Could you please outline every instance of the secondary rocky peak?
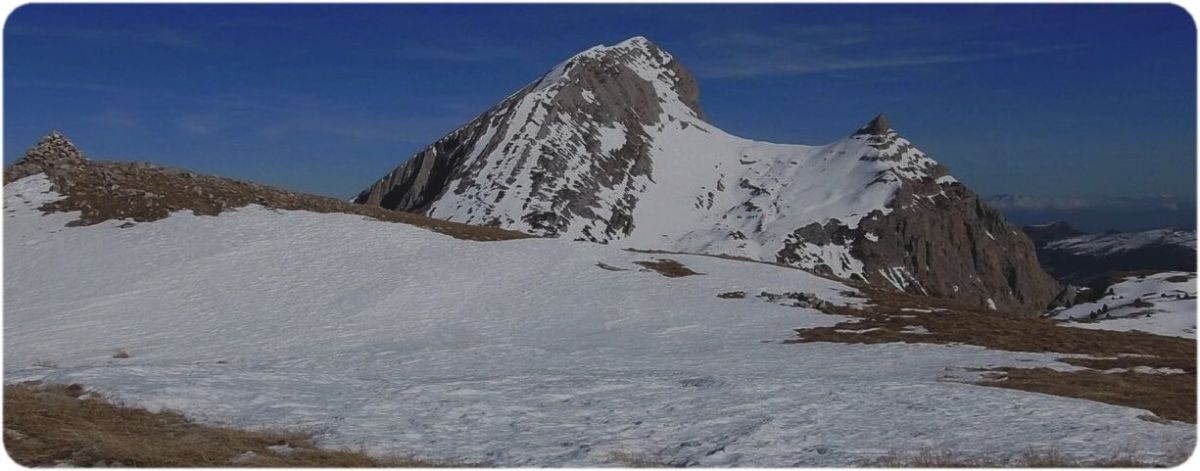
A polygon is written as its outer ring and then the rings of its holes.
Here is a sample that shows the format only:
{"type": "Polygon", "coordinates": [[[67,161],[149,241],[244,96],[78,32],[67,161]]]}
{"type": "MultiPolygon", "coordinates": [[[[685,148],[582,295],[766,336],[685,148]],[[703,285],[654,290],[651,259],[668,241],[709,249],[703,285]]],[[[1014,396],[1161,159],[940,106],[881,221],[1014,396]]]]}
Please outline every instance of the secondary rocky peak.
{"type": "Polygon", "coordinates": [[[892,130],[888,119],[884,114],[880,113],[874,117],[871,121],[858,129],[853,135],[886,135],[892,130]]]}

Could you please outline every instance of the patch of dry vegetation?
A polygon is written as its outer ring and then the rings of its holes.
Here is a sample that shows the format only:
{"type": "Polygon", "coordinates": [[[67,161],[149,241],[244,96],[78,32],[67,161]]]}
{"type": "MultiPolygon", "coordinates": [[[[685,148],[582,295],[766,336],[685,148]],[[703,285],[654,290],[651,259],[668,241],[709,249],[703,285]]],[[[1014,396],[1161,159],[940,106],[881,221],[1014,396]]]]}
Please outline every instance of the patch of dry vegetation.
{"type": "Polygon", "coordinates": [[[357,204],[332,198],[294,192],[246,181],[201,174],[185,170],[138,162],[108,162],[87,160],[62,134],[54,133],[46,136],[19,161],[4,170],[5,183],[38,173],[45,173],[63,199],[41,206],[45,212],[80,212],[80,218],[68,225],[83,226],[92,225],[111,220],[153,221],[165,218],[172,212],[190,210],[195,214],[215,216],[223,212],[255,204],[282,210],[304,210],[322,213],[342,213],[360,215],[383,221],[408,224],[467,240],[487,241],[529,238],[528,234],[491,227],[475,226],[439,220],[420,215],[357,204]]]}
{"type": "Polygon", "coordinates": [[[892,343],[970,344],[999,350],[1090,355],[1088,358],[1064,357],[1059,361],[1090,369],[1075,371],[1058,371],[1045,368],[1002,368],[993,370],[989,378],[976,384],[1086,399],[1149,410],[1166,419],[1196,423],[1196,344],[1194,340],[1139,332],[1124,332],[1066,327],[1050,320],[1006,315],[998,312],[980,310],[951,301],[880,290],[862,289],[873,303],[870,307],[860,309],[838,306],[825,306],[824,312],[856,318],[830,327],[797,329],[798,338],[791,342],[892,343]],[[1128,371],[1106,373],[1098,370],[1139,367],[1181,369],[1179,374],[1128,371]]]}
{"type": "Polygon", "coordinates": [[[829,327],[798,329],[798,342],[826,341],[848,343],[882,343],[897,342],[946,344],[962,343],[1009,351],[1073,353],[1112,357],[1122,354],[1140,355],[1139,364],[1149,366],[1187,366],[1188,371],[1195,372],[1195,340],[1136,332],[1124,332],[1066,327],[1050,320],[1006,315],[1001,312],[982,310],[947,300],[879,290],[863,289],[873,304],[863,309],[840,306],[827,306],[824,312],[858,318],[829,327]],[[922,326],[930,333],[918,335],[903,332],[907,326],[922,326]],[[871,332],[848,333],[872,328],[871,332]]]}
{"type": "Polygon", "coordinates": [[[71,175],[69,184],[57,183],[64,198],[40,208],[48,212],[81,211],[81,216],[73,225],[91,225],[110,220],[130,219],[139,223],[166,218],[171,212],[189,210],[198,215],[217,215],[222,212],[255,204],[282,210],[304,210],[322,213],[341,213],[361,215],[382,221],[409,224],[462,239],[483,241],[506,240],[531,237],[526,234],[497,228],[468,225],[439,220],[416,214],[389,210],[380,207],[360,205],[331,198],[289,191],[249,182],[201,174],[142,163],[108,162],[87,162],[71,175]]]}
{"type": "Polygon", "coordinates": [[[862,465],[872,467],[905,468],[984,468],[1007,467],[1032,468],[1139,468],[1175,466],[1184,462],[1191,455],[1191,450],[1182,448],[1171,455],[1161,459],[1148,459],[1128,450],[1119,451],[1110,456],[1094,458],[1078,458],[1063,453],[1053,448],[1047,449],[1032,449],[1010,459],[998,459],[993,456],[967,454],[934,449],[925,449],[913,454],[894,453],[862,465]]]}
{"type": "Polygon", "coordinates": [[[79,386],[21,384],[4,386],[4,444],[11,458],[19,464],[30,467],[64,465],[75,467],[113,466],[148,467],[432,467],[446,464],[391,457],[373,457],[360,451],[323,449],[315,447],[306,433],[240,430],[197,424],[174,412],[151,412],[108,402],[94,393],[87,393],[79,386]]]}
{"type": "Polygon", "coordinates": [[[1139,373],[1130,371],[1107,373],[1093,370],[1061,371],[1048,368],[1019,368],[1003,367],[994,369],[978,384],[982,385],[1088,399],[1101,402],[1145,409],[1164,419],[1196,423],[1195,374],[1171,374],[1139,373]]]}
{"type": "Polygon", "coordinates": [[[643,454],[638,454],[623,452],[613,452],[609,454],[610,460],[615,464],[629,468],[675,468],[686,467],[682,465],[673,464],[666,460],[643,454]]]}
{"type": "Polygon", "coordinates": [[[692,270],[679,262],[671,259],[658,259],[651,261],[635,261],[633,263],[655,271],[664,276],[673,278],[678,277],[682,277],[703,274],[692,270]]]}

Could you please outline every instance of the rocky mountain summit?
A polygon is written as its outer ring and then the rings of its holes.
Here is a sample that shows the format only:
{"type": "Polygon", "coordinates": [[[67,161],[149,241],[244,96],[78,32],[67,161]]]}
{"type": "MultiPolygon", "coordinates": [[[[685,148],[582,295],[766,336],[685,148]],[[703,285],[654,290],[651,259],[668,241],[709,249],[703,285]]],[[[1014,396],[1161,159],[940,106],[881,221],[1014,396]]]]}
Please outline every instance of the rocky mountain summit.
{"type": "Polygon", "coordinates": [[[542,236],[563,237],[643,249],[719,254],[787,264],[831,276],[915,293],[949,298],[1011,312],[1034,313],[1046,307],[1060,288],[1038,265],[1030,239],[892,128],[882,114],[844,138],[823,146],[771,144],[732,136],[705,121],[696,81],[677,59],[645,38],[636,37],[612,46],[597,46],[573,56],[473,120],[426,148],[359,193],[354,202],[419,213],[446,220],[507,228],[542,236]]]}

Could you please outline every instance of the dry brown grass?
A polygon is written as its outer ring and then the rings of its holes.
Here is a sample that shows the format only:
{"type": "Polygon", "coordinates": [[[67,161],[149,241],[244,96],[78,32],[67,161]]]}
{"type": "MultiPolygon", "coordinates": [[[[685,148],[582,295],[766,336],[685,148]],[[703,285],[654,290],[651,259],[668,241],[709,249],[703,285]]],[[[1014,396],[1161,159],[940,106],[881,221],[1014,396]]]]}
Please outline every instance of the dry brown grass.
{"type": "Polygon", "coordinates": [[[961,343],[1011,351],[1068,353],[1112,357],[1123,354],[1141,355],[1124,362],[1148,366],[1186,367],[1187,371],[1195,371],[1195,340],[1157,335],[1140,332],[1124,332],[1066,327],[1045,319],[1011,316],[999,312],[979,310],[952,301],[877,290],[864,290],[873,304],[863,309],[830,305],[824,311],[858,318],[829,327],[798,329],[798,342],[885,343],[897,342],[946,344],[961,343]],[[909,326],[922,326],[930,333],[918,335],[903,332],[909,326]],[[839,332],[849,330],[865,330],[876,328],[870,332],[855,333],[839,332]],[[920,312],[929,308],[938,309],[934,312],[920,312]]]}
{"type": "Polygon", "coordinates": [[[393,457],[373,457],[359,451],[322,449],[314,446],[307,434],[293,432],[240,430],[197,424],[174,412],[155,412],[109,403],[92,392],[84,395],[81,387],[47,386],[23,384],[4,386],[4,443],[10,457],[23,466],[50,466],[65,464],[74,467],[112,466],[166,467],[430,467],[444,464],[393,457]],[[268,447],[282,445],[292,448],[286,453],[273,452],[268,447]]]}
{"type": "Polygon", "coordinates": [[[835,306],[826,307],[824,311],[858,318],[829,327],[798,329],[796,342],[967,344],[1002,350],[1090,355],[1088,358],[1064,357],[1060,361],[1090,369],[1066,372],[1040,368],[1027,369],[1007,368],[992,370],[992,376],[977,384],[1086,399],[1145,409],[1165,419],[1196,423],[1196,345],[1195,340],[1136,332],[1123,332],[1065,327],[1049,320],[1005,315],[994,311],[983,311],[950,301],[885,291],[865,289],[873,305],[862,310],[835,306]],[[1170,374],[1135,372],[1105,373],[1099,370],[1137,366],[1180,369],[1183,374],[1170,374]],[[913,327],[920,327],[929,333],[910,333],[913,327]],[[921,312],[930,308],[938,309],[934,312],[921,312]]]}
{"type": "Polygon", "coordinates": [[[1132,368],[1140,366],[1152,366],[1158,368],[1171,368],[1181,370],[1185,372],[1196,372],[1196,365],[1195,360],[1187,357],[1158,357],[1121,356],[1106,358],[1074,357],[1059,358],[1058,361],[1078,366],[1099,370],[1105,370],[1119,368],[1132,368]]]}
{"type": "Polygon", "coordinates": [[[1063,396],[1080,398],[1149,410],[1161,418],[1196,423],[1196,374],[1163,374],[1127,372],[1107,373],[1092,370],[1062,371],[1045,368],[1017,368],[1006,367],[995,369],[977,384],[1063,396]]]}
{"type": "MultiPolygon", "coordinates": [[[[762,260],[758,260],[747,257],[723,254],[715,254],[648,249],[626,248],[625,250],[630,252],[648,254],[682,255],[704,257],[763,265],[805,272],[809,275],[851,285],[857,287],[859,283],[840,278],[830,275],[808,270],[795,266],[773,261],[762,260]]],[[[853,292],[846,292],[845,295],[851,296],[858,294],[853,292]]]]}
{"type": "Polygon", "coordinates": [[[1006,467],[1029,468],[1139,468],[1175,466],[1184,462],[1191,455],[1192,449],[1181,448],[1162,459],[1147,459],[1129,450],[1121,450],[1107,457],[1087,458],[1072,457],[1053,448],[1031,449],[1011,459],[999,459],[995,456],[971,454],[934,449],[924,449],[914,454],[893,453],[879,459],[863,463],[867,467],[912,468],[985,468],[1006,467]]]}
{"type": "Polygon", "coordinates": [[[635,261],[633,263],[652,270],[666,277],[682,277],[703,274],[692,270],[679,262],[671,259],[658,259],[651,261],[635,261]]]}
{"type": "Polygon", "coordinates": [[[632,468],[672,468],[685,467],[682,465],[673,464],[663,459],[643,454],[638,454],[623,452],[613,452],[609,454],[610,461],[623,467],[632,468]]]}
{"type": "Polygon", "coordinates": [[[81,211],[81,216],[71,225],[91,225],[106,221],[128,219],[139,222],[153,221],[167,217],[171,212],[189,210],[198,215],[214,215],[254,204],[285,210],[304,210],[323,213],[342,213],[360,215],[383,221],[408,224],[463,239],[482,241],[506,240],[532,237],[527,234],[508,230],[449,222],[415,214],[356,204],[332,198],[289,191],[255,183],[203,174],[145,163],[87,161],[69,166],[66,172],[51,177],[63,199],[44,205],[41,209],[48,212],[81,211]]]}

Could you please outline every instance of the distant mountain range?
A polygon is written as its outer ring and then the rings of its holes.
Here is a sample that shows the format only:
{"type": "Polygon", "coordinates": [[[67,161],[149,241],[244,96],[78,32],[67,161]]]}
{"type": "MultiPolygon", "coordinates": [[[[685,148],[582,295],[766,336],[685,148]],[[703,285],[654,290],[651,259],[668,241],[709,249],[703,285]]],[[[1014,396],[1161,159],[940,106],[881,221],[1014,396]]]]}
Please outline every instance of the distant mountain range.
{"type": "Polygon", "coordinates": [[[1102,232],[1112,230],[1132,232],[1168,227],[1196,227],[1196,202],[1166,195],[1156,195],[1139,197],[1115,196],[1096,198],[1051,198],[1012,194],[991,195],[985,199],[989,205],[1002,210],[1009,219],[1018,224],[1025,225],[1043,224],[1047,221],[1065,221],[1076,227],[1089,232],[1102,232]]]}
{"type": "Polygon", "coordinates": [[[882,114],[837,142],[816,146],[764,143],[731,135],[706,122],[696,81],[680,62],[645,38],[636,37],[612,46],[596,46],[572,57],[367,186],[354,201],[358,203],[421,213],[435,218],[634,248],[727,255],[796,266],[821,274],[916,293],[962,300],[980,306],[1030,313],[1043,309],[1060,288],[1037,264],[1033,244],[1019,230],[894,129],[882,114]]]}
{"type": "Polygon", "coordinates": [[[1022,227],[1037,245],[1039,259],[1048,272],[1061,281],[1078,285],[1105,284],[1113,274],[1132,271],[1196,271],[1196,231],[1188,229],[1160,229],[1136,232],[1111,232],[1089,234],[1079,230],[1064,222],[1022,227]]]}

